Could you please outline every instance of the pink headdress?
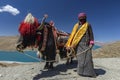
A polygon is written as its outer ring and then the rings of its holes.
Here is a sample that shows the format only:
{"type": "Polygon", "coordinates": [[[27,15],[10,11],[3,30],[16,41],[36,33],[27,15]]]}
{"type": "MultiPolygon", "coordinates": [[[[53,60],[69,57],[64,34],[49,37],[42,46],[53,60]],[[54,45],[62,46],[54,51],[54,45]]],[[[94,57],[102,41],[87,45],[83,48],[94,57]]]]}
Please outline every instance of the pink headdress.
{"type": "Polygon", "coordinates": [[[79,13],[78,15],[78,19],[82,18],[86,18],[86,13],[79,13]]]}

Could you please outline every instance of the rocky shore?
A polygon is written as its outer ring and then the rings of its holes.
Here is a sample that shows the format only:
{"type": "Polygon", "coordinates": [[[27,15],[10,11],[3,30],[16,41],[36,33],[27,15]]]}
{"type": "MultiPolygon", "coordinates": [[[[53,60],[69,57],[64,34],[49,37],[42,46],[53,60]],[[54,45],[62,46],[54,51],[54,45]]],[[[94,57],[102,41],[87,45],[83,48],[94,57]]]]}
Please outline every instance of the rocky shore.
{"type": "Polygon", "coordinates": [[[60,61],[59,63],[55,63],[54,65],[54,69],[50,70],[45,70],[43,69],[44,65],[44,62],[27,63],[9,63],[11,64],[7,63],[6,64],[4,63],[0,63],[0,80],[120,80],[120,58],[95,58],[93,59],[96,73],[98,73],[98,76],[96,78],[84,77],[78,75],[76,71],[77,64],[76,59],[73,64],[69,65],[67,65],[66,66],[65,61],[60,61]]]}

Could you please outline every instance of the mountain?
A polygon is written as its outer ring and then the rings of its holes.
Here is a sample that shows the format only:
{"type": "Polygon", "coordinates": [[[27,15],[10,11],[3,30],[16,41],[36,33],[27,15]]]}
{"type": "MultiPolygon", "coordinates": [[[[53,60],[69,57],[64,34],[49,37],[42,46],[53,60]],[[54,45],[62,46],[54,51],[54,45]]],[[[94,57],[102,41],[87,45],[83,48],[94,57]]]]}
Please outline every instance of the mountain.
{"type": "Polygon", "coordinates": [[[4,51],[8,50],[6,51],[12,51],[16,50],[15,45],[17,41],[18,37],[19,36],[0,36],[0,50],[6,50],[4,51]]]}
{"type": "MultiPolygon", "coordinates": [[[[96,42],[93,48],[93,57],[120,57],[120,41],[115,41],[117,42],[106,43],[108,44],[104,43],[104,45],[100,43],[99,45],[97,41],[97,45],[96,42]]],[[[0,50],[9,51],[16,51],[15,45],[17,41],[19,36],[0,36],[0,50]]],[[[29,50],[31,50],[30,48],[29,50]]]]}
{"type": "Polygon", "coordinates": [[[120,41],[118,41],[114,42],[108,43],[102,46],[102,47],[95,50],[93,50],[93,56],[96,57],[108,57],[106,58],[111,57],[120,57],[120,41]]]}
{"type": "MultiPolygon", "coordinates": [[[[19,37],[20,36],[0,36],[0,50],[4,50],[7,51],[5,50],[10,51],[15,51],[16,50],[15,45],[19,37]]],[[[93,48],[94,50],[98,48],[100,48],[101,45],[100,44],[96,44],[96,42],[93,48]]],[[[62,31],[62,33],[63,33],[63,32],[62,31]]],[[[66,33],[65,32],[65,34],[66,34],[66,33]]]]}
{"type": "Polygon", "coordinates": [[[106,43],[98,41],[95,41],[95,45],[102,46],[106,44],[106,43]]]}
{"type": "Polygon", "coordinates": [[[101,48],[101,46],[96,44],[95,44],[92,49],[94,50],[100,48],[101,48]]]}

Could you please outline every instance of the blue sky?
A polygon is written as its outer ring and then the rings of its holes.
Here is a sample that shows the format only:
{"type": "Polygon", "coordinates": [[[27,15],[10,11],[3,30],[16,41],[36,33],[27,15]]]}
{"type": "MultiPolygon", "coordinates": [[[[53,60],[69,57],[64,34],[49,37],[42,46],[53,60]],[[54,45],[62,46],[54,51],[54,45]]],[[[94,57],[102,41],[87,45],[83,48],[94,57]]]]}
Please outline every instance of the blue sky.
{"type": "Polygon", "coordinates": [[[92,25],[93,30],[95,39],[96,41],[107,42],[116,41],[120,40],[120,9],[119,9],[120,7],[119,2],[120,4],[120,0],[0,0],[0,36],[5,36],[18,35],[18,27],[20,23],[29,12],[30,12],[37,18],[38,18],[40,22],[44,14],[48,14],[49,18],[45,21],[48,21],[53,20],[55,23],[55,25],[58,29],[63,30],[67,32],[71,32],[74,24],[78,21],[77,17],[78,13],[83,12],[84,12],[87,14],[87,18],[88,22],[92,25]]]}

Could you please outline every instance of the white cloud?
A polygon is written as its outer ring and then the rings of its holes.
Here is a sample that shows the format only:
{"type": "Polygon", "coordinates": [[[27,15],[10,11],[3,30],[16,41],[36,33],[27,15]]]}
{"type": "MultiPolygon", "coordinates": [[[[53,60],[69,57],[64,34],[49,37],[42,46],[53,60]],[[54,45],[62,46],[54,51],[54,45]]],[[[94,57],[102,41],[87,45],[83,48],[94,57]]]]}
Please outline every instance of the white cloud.
{"type": "Polygon", "coordinates": [[[8,12],[12,14],[12,15],[16,15],[20,13],[20,11],[16,8],[15,8],[10,5],[5,5],[7,6],[3,6],[0,8],[0,12],[8,12]]]}

